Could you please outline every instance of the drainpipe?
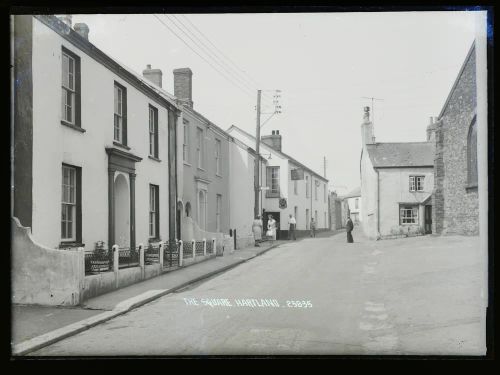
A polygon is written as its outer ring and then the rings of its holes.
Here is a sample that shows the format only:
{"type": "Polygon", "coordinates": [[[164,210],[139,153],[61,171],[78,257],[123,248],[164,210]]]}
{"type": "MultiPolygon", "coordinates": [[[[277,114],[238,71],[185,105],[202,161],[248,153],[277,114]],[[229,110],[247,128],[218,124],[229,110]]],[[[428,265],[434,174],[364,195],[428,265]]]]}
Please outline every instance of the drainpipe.
{"type": "Polygon", "coordinates": [[[380,239],[380,196],[379,190],[380,191],[379,185],[380,185],[379,175],[379,171],[380,170],[376,169],[377,175],[377,234],[378,238],[376,239],[380,239]]]}

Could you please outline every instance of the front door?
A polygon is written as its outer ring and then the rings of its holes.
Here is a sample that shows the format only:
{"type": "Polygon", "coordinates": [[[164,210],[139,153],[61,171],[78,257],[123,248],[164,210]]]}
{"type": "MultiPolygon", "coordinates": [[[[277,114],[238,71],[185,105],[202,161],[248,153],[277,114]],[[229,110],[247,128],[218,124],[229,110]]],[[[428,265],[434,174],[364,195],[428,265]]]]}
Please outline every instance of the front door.
{"type": "Polygon", "coordinates": [[[431,234],[432,232],[432,206],[430,205],[426,205],[425,208],[425,219],[424,224],[425,228],[425,234],[431,234]]]}

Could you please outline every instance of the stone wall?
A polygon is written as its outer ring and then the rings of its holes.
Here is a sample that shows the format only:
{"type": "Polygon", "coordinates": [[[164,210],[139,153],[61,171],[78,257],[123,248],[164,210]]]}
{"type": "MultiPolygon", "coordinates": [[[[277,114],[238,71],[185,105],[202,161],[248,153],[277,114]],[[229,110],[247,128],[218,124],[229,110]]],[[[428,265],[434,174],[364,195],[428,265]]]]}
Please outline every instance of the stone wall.
{"type": "Polygon", "coordinates": [[[433,232],[439,234],[450,234],[477,235],[479,231],[479,209],[477,188],[468,188],[467,147],[467,141],[470,126],[475,115],[476,107],[476,74],[475,51],[473,47],[468,56],[456,84],[453,89],[437,124],[436,135],[436,153],[434,166],[435,172],[435,188],[433,200],[433,232]]]}

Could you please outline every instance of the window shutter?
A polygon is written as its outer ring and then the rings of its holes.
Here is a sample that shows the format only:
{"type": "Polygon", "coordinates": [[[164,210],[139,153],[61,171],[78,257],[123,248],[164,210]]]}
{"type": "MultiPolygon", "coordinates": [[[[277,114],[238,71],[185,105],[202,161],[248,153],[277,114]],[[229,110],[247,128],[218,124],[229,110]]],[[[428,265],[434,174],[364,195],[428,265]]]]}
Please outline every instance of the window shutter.
{"type": "Polygon", "coordinates": [[[82,172],[81,168],[75,168],[76,172],[76,215],[76,243],[82,243],[82,176],[82,172]]]}

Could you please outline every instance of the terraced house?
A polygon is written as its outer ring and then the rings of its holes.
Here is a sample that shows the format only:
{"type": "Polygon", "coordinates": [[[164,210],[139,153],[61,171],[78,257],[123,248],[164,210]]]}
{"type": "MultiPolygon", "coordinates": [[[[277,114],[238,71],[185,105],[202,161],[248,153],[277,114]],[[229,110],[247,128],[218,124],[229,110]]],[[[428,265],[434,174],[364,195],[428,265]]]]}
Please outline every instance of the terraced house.
{"type": "Polygon", "coordinates": [[[48,249],[69,249],[84,248],[88,253],[97,245],[109,249],[115,244],[122,248],[136,249],[137,244],[162,241],[175,241],[177,188],[176,184],[177,160],[176,154],[177,128],[180,111],[175,99],[104,53],[88,40],[89,29],[85,24],[76,24],[73,28],[54,16],[15,16],[13,20],[15,41],[13,62],[15,79],[14,116],[13,215],[22,227],[29,227],[32,240],[48,249]]]}
{"type": "MultiPolygon", "coordinates": [[[[311,217],[315,220],[317,229],[321,230],[329,228],[328,215],[328,180],[322,176],[282,151],[282,135],[276,130],[270,134],[262,136],[261,141],[262,156],[266,159],[265,168],[261,169],[262,173],[260,177],[261,185],[267,187],[267,191],[262,189],[260,201],[262,205],[261,209],[264,214],[263,220],[265,229],[267,222],[267,215],[271,214],[277,222],[277,238],[286,239],[289,230],[288,223],[289,214],[293,214],[297,221],[297,234],[302,235],[309,235],[311,217]]],[[[255,147],[255,137],[236,126],[232,125],[227,132],[232,136],[238,139],[249,147],[255,147]]]]}

